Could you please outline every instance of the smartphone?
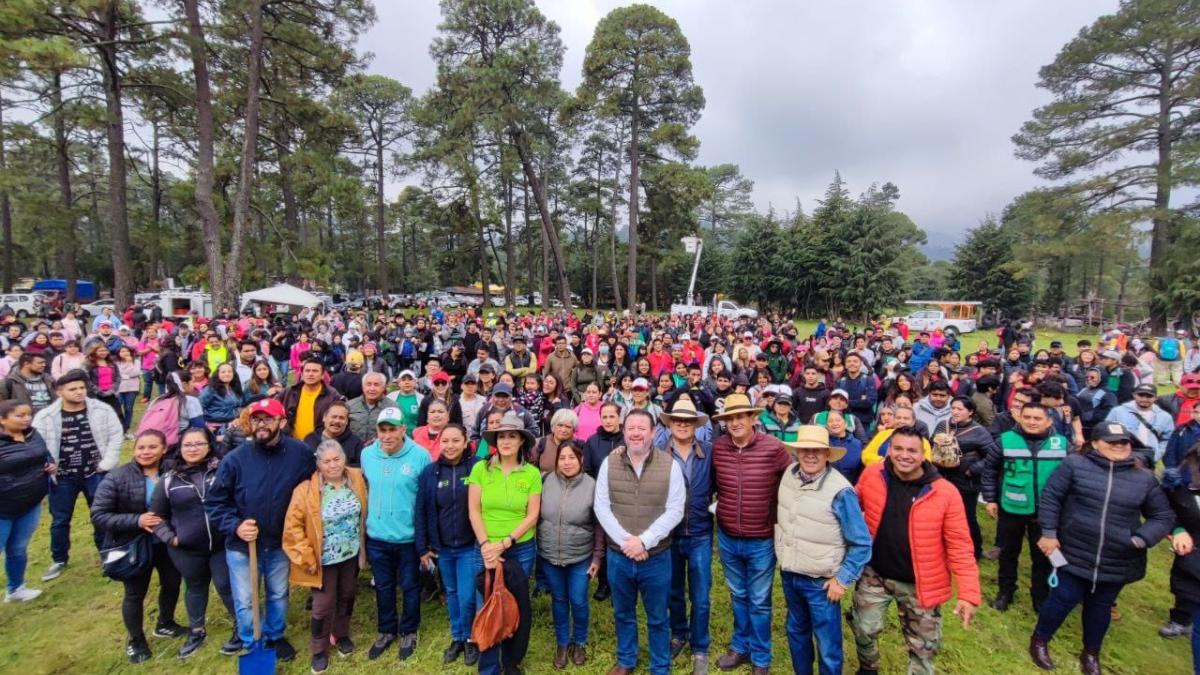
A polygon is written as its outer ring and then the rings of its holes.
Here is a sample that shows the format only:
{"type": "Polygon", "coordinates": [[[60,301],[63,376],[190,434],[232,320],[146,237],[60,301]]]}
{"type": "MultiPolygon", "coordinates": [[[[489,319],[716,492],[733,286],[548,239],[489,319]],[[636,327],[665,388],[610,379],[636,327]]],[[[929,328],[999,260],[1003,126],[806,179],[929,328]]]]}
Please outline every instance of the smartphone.
{"type": "Polygon", "coordinates": [[[1068,562],[1060,549],[1055,549],[1048,557],[1049,561],[1055,569],[1066,566],[1068,562]]]}

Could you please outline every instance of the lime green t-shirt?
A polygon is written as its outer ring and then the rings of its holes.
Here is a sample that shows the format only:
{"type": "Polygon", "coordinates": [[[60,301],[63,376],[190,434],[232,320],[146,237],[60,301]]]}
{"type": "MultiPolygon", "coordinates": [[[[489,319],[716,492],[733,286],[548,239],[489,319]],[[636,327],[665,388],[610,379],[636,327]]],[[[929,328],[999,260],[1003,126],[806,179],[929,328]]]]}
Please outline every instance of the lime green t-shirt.
{"type": "MultiPolygon", "coordinates": [[[[467,480],[467,484],[480,485],[482,518],[489,541],[497,542],[510,535],[521,521],[526,517],[530,495],[542,493],[542,482],[540,473],[536,466],[524,463],[506,476],[499,466],[491,467],[491,462],[484,460],[475,464],[467,480]]],[[[517,541],[520,543],[534,539],[536,527],[532,527],[517,541]]]]}

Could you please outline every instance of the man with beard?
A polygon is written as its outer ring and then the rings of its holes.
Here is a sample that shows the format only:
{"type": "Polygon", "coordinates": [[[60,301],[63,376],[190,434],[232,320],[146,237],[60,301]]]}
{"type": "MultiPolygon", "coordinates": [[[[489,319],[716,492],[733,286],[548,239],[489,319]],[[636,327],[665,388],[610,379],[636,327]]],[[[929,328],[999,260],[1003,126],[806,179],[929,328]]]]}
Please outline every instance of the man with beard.
{"type": "Polygon", "coordinates": [[[239,634],[244,645],[250,645],[254,639],[251,600],[257,589],[251,587],[249,569],[249,546],[256,545],[259,573],[265,584],[265,616],[262,622],[262,636],[281,662],[295,658],[295,648],[284,638],[288,600],[289,559],[282,549],[282,533],[286,513],[294,488],[312,475],[316,467],[313,453],[306,445],[283,434],[286,412],[279,400],[263,399],[250,405],[251,437],[223,458],[205,507],[211,524],[225,536],[227,560],[239,634]]]}

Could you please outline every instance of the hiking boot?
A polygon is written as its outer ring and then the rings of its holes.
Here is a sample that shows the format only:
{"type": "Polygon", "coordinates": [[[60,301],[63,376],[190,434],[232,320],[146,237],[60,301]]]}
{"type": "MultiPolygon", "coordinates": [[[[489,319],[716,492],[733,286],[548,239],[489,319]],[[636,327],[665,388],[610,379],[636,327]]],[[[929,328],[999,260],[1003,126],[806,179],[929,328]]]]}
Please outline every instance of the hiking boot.
{"type": "Polygon", "coordinates": [[[586,664],[588,658],[587,655],[586,646],[582,644],[573,644],[568,646],[568,656],[572,663],[577,666],[582,666],[586,664]]]}
{"type": "Polygon", "coordinates": [[[464,656],[464,665],[469,667],[474,666],[477,664],[480,657],[480,651],[475,643],[469,641],[465,643],[464,656]]]}
{"type": "Polygon", "coordinates": [[[1049,652],[1047,640],[1039,638],[1036,634],[1030,636],[1029,653],[1034,664],[1039,668],[1043,670],[1054,670],[1055,666],[1049,652]]]}
{"type": "Polygon", "coordinates": [[[33,600],[41,595],[42,591],[38,589],[32,589],[23,585],[14,590],[6,592],[4,602],[8,603],[15,602],[25,602],[33,600]]]}
{"type": "Polygon", "coordinates": [[[999,612],[1006,612],[1012,604],[1013,598],[1012,594],[1002,593],[994,598],[988,605],[999,612]]]}
{"type": "Polygon", "coordinates": [[[377,639],[368,652],[368,660],[375,660],[385,652],[396,639],[397,635],[388,633],[386,634],[380,634],[377,639]]]}
{"type": "Polygon", "coordinates": [[[329,662],[328,650],[312,655],[311,660],[310,672],[314,675],[320,675],[328,670],[329,662]]]}
{"type": "Polygon", "coordinates": [[[349,637],[343,637],[337,639],[335,643],[339,656],[344,657],[348,656],[353,653],[355,649],[355,645],[349,637]]]}
{"type": "Polygon", "coordinates": [[[443,663],[448,664],[457,660],[465,651],[465,645],[464,641],[458,640],[453,640],[443,652],[443,663]]]}
{"type": "Polygon", "coordinates": [[[230,639],[221,645],[219,652],[223,655],[230,656],[239,654],[243,648],[243,644],[238,634],[236,627],[234,626],[230,639]]]}
{"type": "Polygon", "coordinates": [[[152,658],[152,653],[144,636],[130,639],[127,644],[126,653],[131,664],[138,664],[143,662],[152,658]]]}
{"type": "Polygon", "coordinates": [[[182,637],[188,633],[188,630],[171,619],[170,621],[158,623],[153,632],[153,636],[161,638],[175,638],[182,637]]]}
{"type": "Polygon", "coordinates": [[[611,588],[607,585],[601,585],[603,586],[598,586],[593,595],[593,600],[600,602],[607,601],[611,596],[611,588]]]}
{"type": "Polygon", "coordinates": [[[413,654],[417,645],[417,636],[414,632],[400,636],[397,659],[403,661],[409,659],[413,654]]]}
{"type": "Polygon", "coordinates": [[[1165,625],[1158,629],[1158,635],[1166,640],[1189,635],[1192,630],[1192,626],[1183,624],[1173,621],[1168,621],[1165,625]]]}
{"type": "Polygon", "coordinates": [[[695,654],[692,656],[693,668],[692,675],[708,675],[708,654],[695,654]]]}
{"type": "Polygon", "coordinates": [[[184,644],[177,653],[177,657],[182,660],[194,655],[199,648],[204,644],[207,635],[205,631],[190,631],[188,637],[184,644]]]}
{"type": "Polygon", "coordinates": [[[567,647],[561,646],[557,646],[552,661],[552,665],[555,669],[559,670],[566,669],[568,662],[568,651],[567,647]]]}
{"type": "Polygon", "coordinates": [[[1102,675],[1102,670],[1099,658],[1099,649],[1084,648],[1079,657],[1080,669],[1084,675],[1102,675]]]}
{"type": "Polygon", "coordinates": [[[266,642],[267,647],[275,650],[277,662],[289,662],[295,659],[297,653],[295,649],[285,637],[280,639],[266,642]]]}
{"type": "Polygon", "coordinates": [[[725,654],[718,658],[717,665],[720,670],[725,671],[730,671],[735,670],[746,664],[750,664],[750,659],[748,655],[735,652],[731,650],[725,654]]]}
{"type": "Polygon", "coordinates": [[[763,666],[752,666],[751,671],[751,675],[769,675],[770,670],[769,667],[763,666]]]}
{"type": "Polygon", "coordinates": [[[686,640],[675,638],[670,639],[670,660],[673,661],[677,658],[687,644],[686,640]]]}
{"type": "Polygon", "coordinates": [[[48,568],[41,578],[42,581],[49,581],[58,578],[63,572],[67,566],[67,562],[53,562],[48,568]]]}

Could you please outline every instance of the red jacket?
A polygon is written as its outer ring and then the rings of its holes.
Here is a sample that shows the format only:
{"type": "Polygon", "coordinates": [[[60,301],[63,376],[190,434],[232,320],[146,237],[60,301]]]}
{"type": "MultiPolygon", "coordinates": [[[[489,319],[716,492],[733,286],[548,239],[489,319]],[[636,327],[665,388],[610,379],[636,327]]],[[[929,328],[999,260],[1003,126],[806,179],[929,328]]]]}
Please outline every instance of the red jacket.
{"type": "MultiPolygon", "coordinates": [[[[925,487],[912,505],[909,520],[909,543],[912,554],[918,604],[926,609],[938,606],[950,599],[953,593],[951,575],[957,581],[959,598],[977,606],[982,603],[978,569],[961,497],[955,486],[939,476],[925,487]]],[[[867,524],[873,539],[879,527],[887,497],[887,484],[891,477],[884,469],[891,462],[881,462],[864,468],[856,487],[867,524]]],[[[926,471],[932,467],[926,462],[926,471]]]]}
{"type": "Polygon", "coordinates": [[[786,449],[776,437],[756,431],[748,445],[739,451],[728,434],[722,435],[713,445],[713,469],[716,475],[715,489],[718,500],[716,513],[719,526],[727,535],[744,538],[769,538],[774,536],[778,488],[782,476],[792,460],[786,449]]]}
{"type": "MultiPolygon", "coordinates": [[[[651,374],[656,378],[665,372],[672,373],[674,368],[674,360],[670,353],[664,349],[662,352],[651,352],[645,355],[651,366],[651,374]]],[[[650,382],[653,388],[654,383],[650,382]]]]}
{"type": "Polygon", "coordinates": [[[705,359],[705,354],[703,346],[699,342],[689,341],[683,345],[682,356],[683,361],[688,364],[703,364],[705,359]]]}

